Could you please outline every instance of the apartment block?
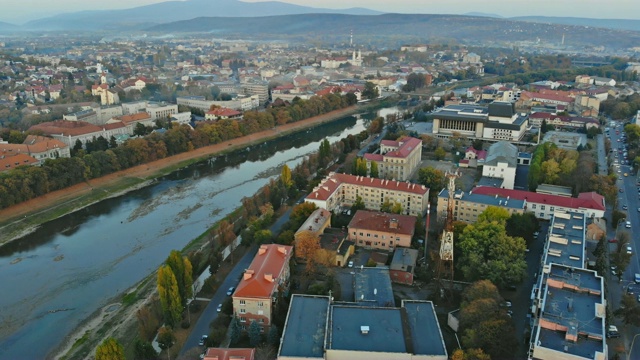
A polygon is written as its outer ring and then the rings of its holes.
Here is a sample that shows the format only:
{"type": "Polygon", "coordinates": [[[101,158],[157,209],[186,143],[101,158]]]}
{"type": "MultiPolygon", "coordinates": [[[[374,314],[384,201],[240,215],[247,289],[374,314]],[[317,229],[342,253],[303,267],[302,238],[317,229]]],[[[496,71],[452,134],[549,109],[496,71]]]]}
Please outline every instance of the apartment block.
{"type": "Polygon", "coordinates": [[[372,162],[376,162],[378,167],[378,177],[384,179],[390,179],[403,181],[407,181],[418,167],[420,165],[422,152],[422,140],[410,137],[406,137],[398,141],[386,140],[381,140],[379,153],[368,153],[364,154],[364,158],[367,162],[367,166],[370,170],[372,162]]]}

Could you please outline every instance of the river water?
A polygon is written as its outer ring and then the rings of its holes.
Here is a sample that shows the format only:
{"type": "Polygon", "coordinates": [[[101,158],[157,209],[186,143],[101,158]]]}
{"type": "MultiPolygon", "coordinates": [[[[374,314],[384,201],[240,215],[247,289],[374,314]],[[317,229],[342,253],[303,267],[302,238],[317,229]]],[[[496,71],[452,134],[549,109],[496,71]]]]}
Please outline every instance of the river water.
{"type": "MultiPolygon", "coordinates": [[[[367,113],[358,118],[351,116],[298,133],[184,168],[162,178],[152,185],[113,199],[108,199],[43,225],[37,231],[0,248],[0,359],[28,359],[45,358],[75,328],[95,311],[157,269],[172,249],[180,249],[216,222],[239,206],[242,198],[253,194],[273,177],[280,174],[281,167],[286,164],[293,169],[307,155],[317,150],[321,141],[326,138],[332,143],[348,135],[362,132],[375,113],[367,113]]],[[[397,112],[396,107],[378,110],[378,115],[397,112]]]]}

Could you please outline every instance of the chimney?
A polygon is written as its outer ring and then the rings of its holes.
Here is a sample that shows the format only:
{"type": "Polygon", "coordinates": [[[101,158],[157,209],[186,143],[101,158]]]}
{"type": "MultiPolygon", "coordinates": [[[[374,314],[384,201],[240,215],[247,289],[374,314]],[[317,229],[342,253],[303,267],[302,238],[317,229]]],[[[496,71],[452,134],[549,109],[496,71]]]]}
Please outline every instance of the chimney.
{"type": "Polygon", "coordinates": [[[268,248],[267,247],[266,245],[261,245],[259,249],[258,255],[262,255],[266,253],[268,248]]]}
{"type": "Polygon", "coordinates": [[[243,280],[247,280],[251,279],[254,273],[254,271],[252,270],[246,270],[243,276],[243,280]]]}
{"type": "Polygon", "coordinates": [[[274,281],[273,276],[272,274],[264,274],[264,279],[270,282],[273,282],[274,281]]]}
{"type": "Polygon", "coordinates": [[[285,246],[278,246],[278,251],[281,253],[286,255],[287,254],[287,250],[285,246]]]}
{"type": "Polygon", "coordinates": [[[398,227],[398,223],[397,219],[393,218],[389,220],[389,228],[392,229],[397,229],[398,227]]]}

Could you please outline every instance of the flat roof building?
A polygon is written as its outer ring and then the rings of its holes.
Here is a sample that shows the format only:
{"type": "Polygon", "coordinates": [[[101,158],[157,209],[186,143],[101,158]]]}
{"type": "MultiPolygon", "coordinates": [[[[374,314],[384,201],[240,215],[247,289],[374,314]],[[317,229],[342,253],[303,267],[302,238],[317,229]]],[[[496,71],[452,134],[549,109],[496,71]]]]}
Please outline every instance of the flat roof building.
{"type": "Polygon", "coordinates": [[[326,296],[317,296],[293,294],[284,327],[278,355],[278,359],[286,360],[299,359],[324,359],[324,354],[326,332],[328,324],[328,315],[330,307],[330,298],[326,296]]]}
{"type": "MultiPolygon", "coordinates": [[[[517,213],[521,214],[525,212],[527,207],[527,200],[513,199],[507,196],[497,195],[479,194],[475,192],[476,188],[468,192],[465,192],[461,190],[457,190],[454,196],[455,205],[453,214],[454,220],[462,221],[468,223],[473,223],[477,221],[478,216],[490,206],[500,207],[505,209],[511,214],[517,213]]],[[[438,196],[437,209],[437,213],[440,220],[444,219],[447,215],[447,206],[449,199],[449,194],[447,189],[442,189],[438,196]]]]}
{"type": "Polygon", "coordinates": [[[389,269],[385,267],[362,267],[355,270],[354,278],[355,296],[355,301],[359,306],[382,307],[394,307],[395,304],[390,276],[389,269]]]}

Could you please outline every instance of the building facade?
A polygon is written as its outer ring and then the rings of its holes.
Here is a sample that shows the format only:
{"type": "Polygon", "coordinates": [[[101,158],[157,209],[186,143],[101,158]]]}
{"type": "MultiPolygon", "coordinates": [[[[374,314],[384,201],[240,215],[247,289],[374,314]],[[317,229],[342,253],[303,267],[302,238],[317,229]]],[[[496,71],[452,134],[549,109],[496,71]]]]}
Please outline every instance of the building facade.
{"type": "Polygon", "coordinates": [[[305,198],[306,202],[314,203],[317,207],[333,211],[343,206],[352,206],[360,197],[368,210],[379,210],[386,202],[401,204],[403,214],[414,216],[424,216],[428,207],[429,189],[422,185],[407,182],[395,181],[343,174],[331,173],[305,198]]]}
{"type": "Polygon", "coordinates": [[[358,210],[347,227],[349,240],[353,241],[357,246],[372,249],[392,251],[398,247],[409,248],[411,245],[411,240],[415,232],[416,217],[412,216],[358,210]]]}
{"type": "Polygon", "coordinates": [[[502,187],[509,189],[514,189],[518,155],[518,151],[517,147],[508,142],[500,141],[491,145],[488,150],[486,159],[484,163],[482,174],[483,177],[498,178],[503,180],[502,187]]]}
{"type": "Polygon", "coordinates": [[[378,177],[384,179],[390,179],[403,181],[407,181],[419,166],[421,161],[422,149],[422,140],[410,137],[406,137],[398,141],[388,140],[382,140],[380,144],[380,151],[378,154],[364,153],[364,158],[367,162],[367,166],[370,171],[371,163],[376,162],[378,169],[378,177]]]}

